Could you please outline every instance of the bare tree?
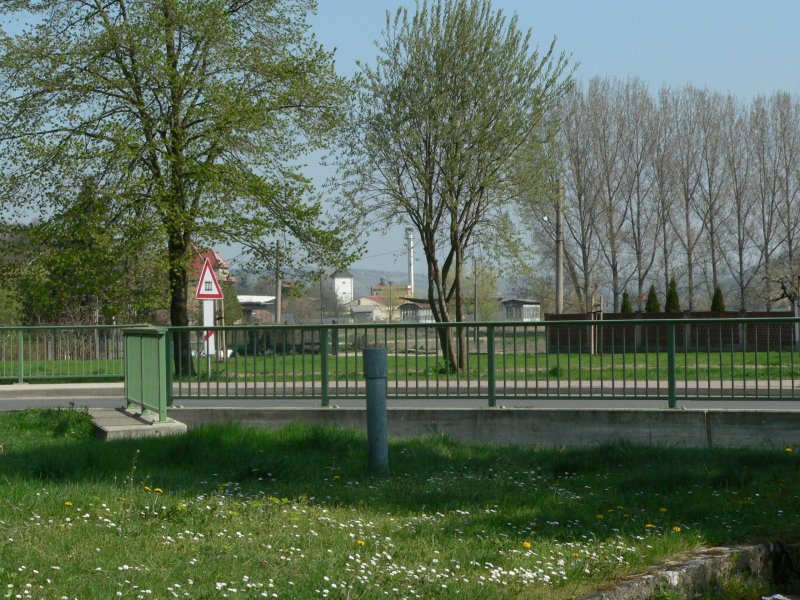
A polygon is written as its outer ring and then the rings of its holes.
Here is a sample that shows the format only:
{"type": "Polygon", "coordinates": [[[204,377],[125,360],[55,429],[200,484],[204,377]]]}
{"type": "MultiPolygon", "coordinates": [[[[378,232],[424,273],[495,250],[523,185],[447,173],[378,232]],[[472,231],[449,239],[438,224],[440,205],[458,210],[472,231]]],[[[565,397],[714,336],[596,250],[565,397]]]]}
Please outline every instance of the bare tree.
{"type": "Polygon", "coordinates": [[[699,197],[701,192],[702,160],[697,123],[697,108],[694,99],[694,88],[688,86],[681,93],[673,95],[673,116],[676,120],[676,137],[674,149],[674,159],[677,181],[680,192],[680,199],[677,210],[672,212],[672,224],[679,243],[683,250],[686,263],[687,289],[686,309],[694,310],[696,256],[698,245],[702,238],[703,222],[702,218],[698,218],[698,214],[702,214],[702,209],[698,209],[699,197]]]}
{"type": "Polygon", "coordinates": [[[627,157],[629,183],[626,187],[629,191],[630,196],[627,202],[629,209],[628,229],[630,247],[635,260],[635,275],[637,287],[637,310],[642,310],[646,281],[655,262],[657,251],[657,236],[664,214],[654,193],[656,181],[653,158],[658,135],[657,118],[652,97],[643,83],[638,79],[632,79],[625,84],[623,105],[626,123],[624,151],[627,157]]]}
{"type": "Polygon", "coordinates": [[[576,87],[564,101],[564,115],[561,133],[561,141],[563,149],[563,167],[565,191],[564,206],[565,243],[564,245],[566,269],[583,311],[591,310],[591,298],[596,288],[596,275],[598,259],[596,228],[597,210],[596,193],[591,174],[591,159],[587,150],[589,142],[587,107],[586,99],[582,91],[576,87]]]}
{"type": "Polygon", "coordinates": [[[729,196],[733,218],[728,220],[729,244],[731,251],[723,252],[723,257],[738,288],[739,306],[740,310],[746,310],[748,304],[747,293],[761,265],[759,253],[753,251],[753,233],[755,213],[755,205],[751,191],[751,147],[745,110],[737,100],[729,95],[725,101],[722,128],[724,158],[729,185],[729,196]]]}
{"type": "Polygon", "coordinates": [[[772,260],[782,242],[778,216],[779,202],[779,157],[774,142],[773,124],[770,115],[770,108],[767,99],[763,97],[757,97],[752,104],[750,114],[750,131],[754,174],[753,187],[758,209],[756,213],[757,223],[753,230],[753,239],[760,255],[760,261],[763,266],[764,300],[767,310],[771,309],[774,294],[772,290],[772,260]]]}
{"type": "Polygon", "coordinates": [[[782,251],[791,265],[798,250],[797,246],[800,235],[800,103],[787,92],[778,92],[770,98],[770,110],[774,131],[778,162],[778,191],[779,195],[778,214],[782,237],[784,241],[782,251]]]}
{"type": "Polygon", "coordinates": [[[609,270],[614,311],[618,311],[622,293],[631,275],[630,269],[625,269],[627,263],[622,259],[621,252],[627,241],[627,231],[625,227],[630,210],[629,175],[628,155],[625,151],[627,125],[623,107],[624,91],[619,82],[595,78],[589,82],[587,98],[590,138],[589,150],[593,156],[592,164],[598,203],[598,241],[604,260],[609,270]]]}
{"type": "MultiPolygon", "coordinates": [[[[673,156],[676,132],[672,96],[672,92],[666,88],[662,88],[659,93],[656,119],[654,124],[655,136],[651,158],[655,199],[655,209],[658,213],[658,229],[652,233],[658,241],[658,250],[661,258],[665,291],[669,285],[670,267],[676,240],[674,229],[671,224],[670,216],[676,197],[677,180],[673,156]]],[[[641,311],[642,297],[638,303],[641,311]]]]}
{"type": "Polygon", "coordinates": [[[711,282],[706,275],[708,299],[719,284],[719,264],[721,260],[721,246],[726,224],[729,217],[729,208],[725,200],[728,177],[724,158],[722,129],[722,118],[724,106],[724,98],[718,93],[705,89],[692,91],[693,99],[696,109],[700,148],[700,170],[701,174],[699,192],[696,205],[705,235],[704,240],[709,259],[703,266],[705,272],[711,271],[711,282]]]}

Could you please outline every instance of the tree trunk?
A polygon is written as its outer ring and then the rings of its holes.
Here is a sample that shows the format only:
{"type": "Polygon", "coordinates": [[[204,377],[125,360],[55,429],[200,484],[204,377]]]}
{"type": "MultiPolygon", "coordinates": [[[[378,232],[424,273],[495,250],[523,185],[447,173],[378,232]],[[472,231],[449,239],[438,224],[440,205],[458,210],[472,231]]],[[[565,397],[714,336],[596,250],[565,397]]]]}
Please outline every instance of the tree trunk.
{"type": "MultiPolygon", "coordinates": [[[[170,307],[170,322],[173,327],[184,327],[189,325],[187,298],[188,277],[187,270],[187,254],[189,246],[189,234],[174,231],[169,240],[168,244],[169,264],[170,307]]],[[[175,373],[179,375],[193,375],[193,368],[190,335],[188,330],[173,334],[173,356],[175,373]]]]}
{"type": "Polygon", "coordinates": [[[442,326],[436,325],[436,334],[439,340],[445,370],[449,373],[455,371],[457,367],[457,358],[451,332],[451,327],[447,325],[450,321],[445,295],[438,264],[431,260],[426,251],[428,271],[428,300],[436,323],[442,326]]]}

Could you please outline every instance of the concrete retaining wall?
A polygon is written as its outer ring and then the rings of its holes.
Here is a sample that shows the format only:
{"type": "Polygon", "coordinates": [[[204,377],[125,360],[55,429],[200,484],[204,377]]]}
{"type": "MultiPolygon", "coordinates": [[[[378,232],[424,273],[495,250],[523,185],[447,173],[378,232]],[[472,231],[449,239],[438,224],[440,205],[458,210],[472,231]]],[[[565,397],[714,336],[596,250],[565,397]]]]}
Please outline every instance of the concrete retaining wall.
{"type": "MultiPolygon", "coordinates": [[[[622,441],[634,444],[670,447],[724,447],[781,448],[800,444],[800,413],[794,411],[621,409],[389,409],[388,414],[389,437],[444,435],[460,441],[501,445],[535,445],[545,447],[582,446],[622,441]]],[[[234,422],[248,426],[278,428],[297,421],[366,430],[366,409],[340,408],[266,409],[259,408],[171,408],[168,415],[191,428],[214,422],[234,422]]]]}

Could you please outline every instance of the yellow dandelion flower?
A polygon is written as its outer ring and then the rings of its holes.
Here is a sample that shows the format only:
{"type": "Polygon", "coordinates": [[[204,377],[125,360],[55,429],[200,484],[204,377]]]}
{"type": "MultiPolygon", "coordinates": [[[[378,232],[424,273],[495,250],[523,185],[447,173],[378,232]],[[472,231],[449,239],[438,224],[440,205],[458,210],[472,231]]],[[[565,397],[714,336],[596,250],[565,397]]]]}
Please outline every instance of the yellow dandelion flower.
{"type": "Polygon", "coordinates": [[[524,542],[523,540],[522,546],[526,549],[530,549],[532,546],[531,542],[527,540],[525,540],[524,542]]]}
{"type": "Polygon", "coordinates": [[[338,475],[334,475],[333,479],[335,480],[339,480],[340,478],[340,476],[338,475]]]}
{"type": "Polygon", "coordinates": [[[646,525],[645,523],[645,528],[650,529],[655,527],[656,526],[651,523],[647,523],[646,525]]]}
{"type": "Polygon", "coordinates": [[[608,513],[612,513],[616,511],[615,510],[614,508],[611,508],[607,510],[608,513]]]}
{"type": "Polygon", "coordinates": [[[672,529],[673,532],[676,533],[680,533],[681,529],[679,526],[674,526],[672,529]]]}
{"type": "Polygon", "coordinates": [[[74,504],[70,501],[65,501],[65,506],[70,507],[74,506],[72,505],[74,504]]]}
{"type": "Polygon", "coordinates": [[[789,447],[788,447],[784,450],[788,453],[792,453],[793,452],[793,448],[789,447]]]}
{"type": "Polygon", "coordinates": [[[158,487],[155,487],[153,491],[160,494],[164,492],[162,488],[158,487]]]}
{"type": "Polygon", "coordinates": [[[604,515],[600,514],[597,514],[596,517],[598,520],[602,520],[604,519],[604,515]]]}
{"type": "Polygon", "coordinates": [[[145,490],[149,492],[153,490],[152,489],[150,486],[145,485],[144,488],[145,490]]]}
{"type": "Polygon", "coordinates": [[[661,507],[660,509],[659,507],[659,512],[665,513],[669,511],[668,510],[666,507],[661,507]]]}
{"type": "Polygon", "coordinates": [[[359,546],[363,546],[365,545],[365,541],[361,539],[360,539],[356,541],[359,546]]]}
{"type": "Polygon", "coordinates": [[[624,510],[624,506],[620,505],[616,507],[618,508],[617,509],[621,511],[624,510]]]}

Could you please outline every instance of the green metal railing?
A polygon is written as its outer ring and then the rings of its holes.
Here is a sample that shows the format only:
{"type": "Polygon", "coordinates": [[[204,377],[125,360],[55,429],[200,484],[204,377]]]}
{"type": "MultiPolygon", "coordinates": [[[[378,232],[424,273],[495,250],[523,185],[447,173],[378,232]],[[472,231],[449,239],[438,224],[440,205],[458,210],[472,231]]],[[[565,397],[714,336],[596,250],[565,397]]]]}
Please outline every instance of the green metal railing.
{"type": "Polygon", "coordinates": [[[55,382],[82,381],[123,380],[123,339],[121,326],[46,326],[42,327],[0,327],[0,381],[21,383],[51,381],[55,382]]]}
{"type": "MultiPolygon", "coordinates": [[[[672,319],[641,319],[595,321],[497,322],[447,324],[359,324],[213,328],[217,352],[211,357],[204,339],[209,328],[168,328],[164,341],[178,356],[167,366],[174,379],[168,393],[174,399],[214,399],[305,400],[325,407],[341,400],[364,398],[362,349],[373,347],[387,348],[389,370],[389,400],[478,399],[490,406],[513,401],[554,400],[656,400],[674,408],[680,400],[800,400],[800,318],[672,319]]],[[[0,382],[19,382],[123,380],[125,351],[121,327],[0,327],[0,382]]]]}
{"type": "Polygon", "coordinates": [[[800,320],[783,318],[732,319],[638,319],[594,321],[554,321],[530,323],[504,323],[329,325],[213,328],[218,352],[211,357],[203,340],[208,328],[171,328],[175,353],[187,357],[178,364],[171,393],[175,399],[209,399],[310,400],[325,407],[336,400],[364,398],[361,356],[363,348],[386,347],[389,365],[389,399],[482,399],[491,407],[502,401],[549,399],[634,400],[638,399],[659,400],[674,408],[679,400],[800,400],[800,320]]]}
{"type": "Polygon", "coordinates": [[[167,329],[149,326],[124,329],[125,371],[125,399],[127,408],[138,407],[143,414],[150,413],[155,414],[160,422],[168,421],[167,408],[170,399],[171,371],[168,366],[170,362],[170,354],[167,329]]]}

